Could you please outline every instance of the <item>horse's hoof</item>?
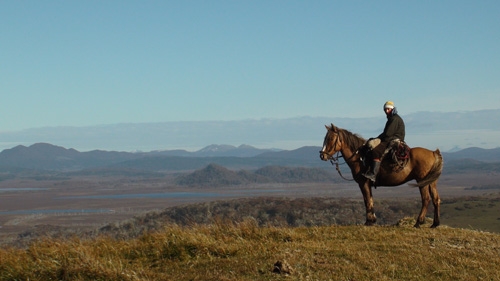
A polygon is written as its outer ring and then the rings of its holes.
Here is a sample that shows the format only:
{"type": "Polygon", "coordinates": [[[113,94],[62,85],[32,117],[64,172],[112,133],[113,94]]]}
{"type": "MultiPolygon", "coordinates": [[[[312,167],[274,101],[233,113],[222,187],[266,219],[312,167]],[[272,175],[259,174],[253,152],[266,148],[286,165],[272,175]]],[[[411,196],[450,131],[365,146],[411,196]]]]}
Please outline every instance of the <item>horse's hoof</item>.
{"type": "Polygon", "coordinates": [[[365,224],[365,226],[371,226],[375,225],[375,222],[370,221],[366,221],[365,224]]]}
{"type": "Polygon", "coordinates": [[[441,224],[438,223],[436,224],[432,224],[430,228],[436,228],[441,224]]]}

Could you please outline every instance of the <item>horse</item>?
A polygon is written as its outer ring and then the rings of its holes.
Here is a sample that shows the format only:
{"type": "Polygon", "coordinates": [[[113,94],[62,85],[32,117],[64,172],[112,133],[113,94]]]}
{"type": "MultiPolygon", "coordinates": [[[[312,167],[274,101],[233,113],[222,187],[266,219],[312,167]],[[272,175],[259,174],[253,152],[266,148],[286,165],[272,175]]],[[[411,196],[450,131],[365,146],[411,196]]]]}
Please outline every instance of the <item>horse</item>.
{"type": "Polygon", "coordinates": [[[366,140],[359,135],[344,129],[339,128],[331,124],[331,126],[325,126],[327,131],[320,154],[321,161],[338,161],[339,157],[343,157],[350,169],[352,174],[353,180],[358,184],[363,196],[366,210],[366,220],[365,225],[372,225],[376,223],[376,216],[374,212],[374,207],[372,191],[372,187],[383,186],[397,186],[408,182],[412,180],[416,180],[416,184],[409,184],[413,186],[419,187],[420,191],[422,206],[414,227],[418,228],[425,222],[425,218],[431,198],[434,208],[434,219],[431,228],[439,227],[440,223],[440,205],[441,201],[437,189],[437,181],[441,174],[443,166],[443,159],[439,149],[433,151],[420,147],[415,147],[410,149],[408,162],[403,168],[396,172],[391,165],[390,160],[382,160],[381,166],[375,182],[364,177],[363,174],[369,168],[362,161],[360,150],[365,144],[366,140]],[[338,157],[333,157],[336,153],[338,157]]]}

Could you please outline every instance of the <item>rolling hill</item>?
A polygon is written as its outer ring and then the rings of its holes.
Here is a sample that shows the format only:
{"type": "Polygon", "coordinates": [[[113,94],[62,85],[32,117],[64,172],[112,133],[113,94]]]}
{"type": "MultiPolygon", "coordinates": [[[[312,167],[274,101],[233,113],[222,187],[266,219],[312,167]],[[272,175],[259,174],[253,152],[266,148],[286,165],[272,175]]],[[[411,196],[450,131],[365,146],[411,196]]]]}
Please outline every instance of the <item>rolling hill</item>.
{"type": "Polygon", "coordinates": [[[207,187],[212,187],[234,185],[248,184],[255,183],[259,184],[266,183],[291,183],[314,182],[335,182],[339,179],[333,174],[324,169],[317,168],[295,167],[271,166],[266,166],[253,171],[240,170],[238,171],[233,171],[221,166],[212,163],[201,169],[178,177],[175,182],[180,185],[207,187]]]}
{"type": "MultiPolygon", "coordinates": [[[[279,151],[266,149],[259,149],[246,145],[242,145],[238,147],[222,145],[211,145],[197,152],[167,151],[137,152],[138,153],[95,150],[87,152],[80,152],[74,149],[69,149],[45,143],[37,143],[28,147],[20,145],[10,149],[6,149],[0,152],[0,170],[17,170],[28,169],[42,171],[54,171],[61,172],[91,170],[95,171],[109,169],[116,171],[121,170],[137,170],[158,172],[173,171],[191,171],[200,169],[212,163],[230,169],[240,169],[253,170],[268,166],[323,168],[330,167],[324,162],[319,160],[318,153],[321,147],[307,146],[292,150],[283,150],[279,151]]],[[[455,152],[442,153],[445,160],[445,171],[453,171],[466,168],[470,166],[476,169],[489,170],[498,170],[497,164],[500,160],[500,148],[490,149],[468,148],[455,152]]]]}

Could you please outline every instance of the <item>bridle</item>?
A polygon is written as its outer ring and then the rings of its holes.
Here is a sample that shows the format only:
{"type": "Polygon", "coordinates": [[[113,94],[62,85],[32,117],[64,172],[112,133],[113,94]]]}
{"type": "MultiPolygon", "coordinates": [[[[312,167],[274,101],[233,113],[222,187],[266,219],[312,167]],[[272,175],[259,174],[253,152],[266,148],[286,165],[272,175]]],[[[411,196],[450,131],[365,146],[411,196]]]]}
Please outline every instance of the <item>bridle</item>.
{"type": "MultiPolygon", "coordinates": [[[[335,154],[336,153],[337,153],[337,158],[336,156],[335,161],[337,161],[339,157],[343,157],[342,156],[338,156],[339,152],[340,151],[335,152],[335,151],[331,154],[327,153],[329,152],[324,151],[325,145],[323,145],[323,149],[320,151],[318,152],[322,155],[325,155],[329,157],[325,159],[332,161],[334,158],[334,157],[333,154],[335,154]]],[[[333,145],[333,150],[335,150],[335,149],[338,143],[340,138],[338,134],[339,133],[334,132],[333,133],[337,135],[337,136],[333,145]]]]}
{"type": "MultiPolygon", "coordinates": [[[[327,160],[329,160],[331,164],[335,167],[340,176],[345,180],[350,181],[354,181],[354,179],[348,179],[343,176],[339,167],[340,164],[343,164],[341,165],[348,163],[345,161],[349,160],[355,156],[358,152],[359,151],[357,151],[351,155],[348,159],[345,159],[343,163],[341,163],[339,163],[339,158],[344,158],[344,156],[340,153],[340,149],[332,154],[327,153],[329,152],[323,151],[325,146],[323,144],[323,150],[319,151],[321,155],[325,155],[328,156],[327,160]]],[[[335,132],[332,132],[337,135],[337,136],[333,145],[333,150],[335,150],[340,138],[339,134],[335,132]]]]}

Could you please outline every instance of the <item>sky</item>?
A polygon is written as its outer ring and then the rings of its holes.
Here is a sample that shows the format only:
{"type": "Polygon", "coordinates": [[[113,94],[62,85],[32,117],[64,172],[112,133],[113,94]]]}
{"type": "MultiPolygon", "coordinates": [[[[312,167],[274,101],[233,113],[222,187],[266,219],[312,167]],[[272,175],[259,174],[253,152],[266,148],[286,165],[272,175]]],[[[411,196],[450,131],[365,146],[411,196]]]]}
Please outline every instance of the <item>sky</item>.
{"type": "Polygon", "coordinates": [[[431,111],[451,112],[500,108],[500,0],[386,1],[278,1],[134,1],[124,0],[94,1],[26,1],[0,1],[0,74],[1,112],[0,131],[17,131],[31,128],[69,126],[92,126],[106,124],[218,120],[275,119],[304,116],[367,117],[383,115],[382,106],[386,100],[394,100],[400,113],[431,111]]]}

